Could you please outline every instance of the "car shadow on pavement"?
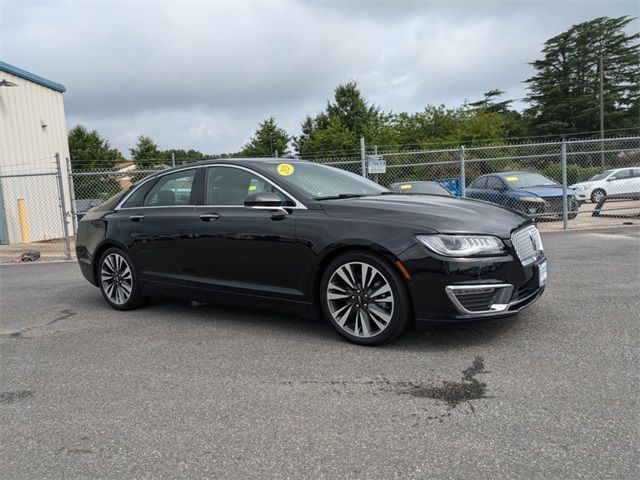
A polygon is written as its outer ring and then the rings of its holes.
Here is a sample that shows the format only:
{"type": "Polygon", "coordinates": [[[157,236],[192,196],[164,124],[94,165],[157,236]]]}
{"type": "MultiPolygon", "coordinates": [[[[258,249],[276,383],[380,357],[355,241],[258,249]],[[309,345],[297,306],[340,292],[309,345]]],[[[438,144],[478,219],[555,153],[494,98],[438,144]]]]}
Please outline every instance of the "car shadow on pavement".
{"type": "MultiPolygon", "coordinates": [[[[169,299],[156,298],[145,308],[166,312],[170,318],[180,322],[195,321],[210,324],[216,323],[228,328],[243,330],[249,333],[253,330],[259,330],[261,336],[267,335],[282,338],[289,336],[293,339],[302,337],[329,342],[348,342],[340,337],[325,320],[239,307],[234,307],[212,303],[200,304],[169,299]],[[189,312],[188,317],[184,314],[185,310],[189,312]]],[[[495,341],[497,337],[505,336],[522,322],[527,322],[524,318],[528,312],[506,318],[459,323],[440,323],[421,328],[409,328],[403,335],[381,348],[403,350],[447,350],[485,344],[495,341]]]]}
{"type": "Polygon", "coordinates": [[[523,317],[525,313],[520,316],[513,316],[505,318],[488,320],[482,320],[460,323],[455,322],[435,324],[426,327],[410,329],[392,343],[388,348],[403,350],[448,350],[480,345],[493,342],[500,337],[508,336],[510,331],[517,328],[522,322],[527,321],[523,317]]]}
{"type": "Polygon", "coordinates": [[[316,319],[284,313],[275,312],[258,309],[231,306],[213,303],[200,303],[164,298],[154,298],[144,309],[157,309],[158,313],[163,312],[171,313],[170,316],[180,322],[201,322],[206,325],[216,324],[236,330],[244,330],[248,333],[259,330],[260,336],[286,337],[288,335],[294,337],[305,336],[326,341],[340,341],[340,337],[333,331],[330,325],[321,319],[316,319]]]}

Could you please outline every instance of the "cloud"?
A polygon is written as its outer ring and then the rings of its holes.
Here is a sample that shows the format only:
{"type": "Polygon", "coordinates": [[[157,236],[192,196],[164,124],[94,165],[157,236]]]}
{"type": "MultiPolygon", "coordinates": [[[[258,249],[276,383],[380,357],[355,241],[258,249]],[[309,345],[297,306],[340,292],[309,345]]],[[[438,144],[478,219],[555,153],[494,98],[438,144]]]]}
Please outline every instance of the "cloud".
{"type": "Polygon", "coordinates": [[[637,14],[634,2],[553,2],[541,2],[430,2],[403,0],[393,1],[201,2],[127,2],[5,3],[0,8],[0,59],[67,85],[65,100],[69,126],[79,123],[98,130],[125,153],[140,133],[150,135],[163,147],[196,148],[209,153],[235,151],[248,140],[258,122],[271,115],[292,134],[297,134],[304,115],[321,111],[336,85],[349,79],[358,80],[365,95],[386,110],[421,110],[427,103],[455,105],[480,98],[483,92],[495,88],[506,90],[511,99],[525,96],[522,81],[530,75],[528,63],[537,57],[542,41],[574,24],[600,15],[637,14]]]}

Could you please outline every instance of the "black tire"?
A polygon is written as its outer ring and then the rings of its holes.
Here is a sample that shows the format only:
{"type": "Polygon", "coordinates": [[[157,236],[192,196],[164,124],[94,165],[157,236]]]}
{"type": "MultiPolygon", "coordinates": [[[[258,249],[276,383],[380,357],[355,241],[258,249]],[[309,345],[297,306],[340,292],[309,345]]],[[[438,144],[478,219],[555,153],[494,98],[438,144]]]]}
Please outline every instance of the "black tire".
{"type": "MultiPolygon", "coordinates": [[[[96,274],[99,287],[103,296],[109,305],[114,309],[123,311],[137,308],[143,304],[147,298],[142,296],[140,287],[138,274],[132,259],[124,250],[116,247],[112,247],[103,252],[96,269],[96,274]],[[120,285],[130,285],[130,292],[125,301],[117,301],[113,293],[113,284],[110,290],[110,281],[104,280],[103,269],[110,271],[112,262],[114,256],[118,256],[125,262],[130,274],[130,284],[125,275],[120,275],[120,285]],[[104,262],[109,262],[106,266],[104,262]]],[[[122,286],[121,292],[126,292],[125,286],[122,286]]],[[[123,300],[125,297],[118,296],[117,300],[123,300]]]]}
{"type": "Polygon", "coordinates": [[[606,196],[606,194],[605,190],[601,189],[597,189],[593,191],[591,195],[591,201],[594,203],[598,203],[598,201],[602,196],[606,196]]]}
{"type": "Polygon", "coordinates": [[[576,201],[572,201],[570,205],[570,210],[568,214],[568,219],[574,219],[577,217],[579,208],[580,208],[580,202],[576,201]]]}
{"type": "MultiPolygon", "coordinates": [[[[400,273],[392,264],[382,257],[371,252],[365,251],[352,251],[338,256],[328,265],[323,273],[320,285],[320,306],[324,317],[339,334],[349,341],[360,345],[371,346],[379,345],[393,340],[404,332],[412,319],[412,313],[411,300],[404,279],[400,273]],[[361,275],[356,274],[355,288],[359,281],[370,288],[362,289],[362,296],[357,294],[360,301],[364,301],[360,309],[356,308],[354,297],[338,300],[329,300],[328,296],[336,291],[329,292],[329,283],[334,289],[340,267],[352,268],[363,267],[357,264],[365,264],[374,270],[367,269],[367,277],[373,280],[366,284],[361,275]],[[335,317],[336,302],[350,303],[353,310],[345,326],[341,327],[335,317]],[[384,299],[378,296],[379,300],[375,300],[371,290],[379,289],[380,285],[385,286],[385,282],[390,287],[391,295],[391,310],[382,311],[379,307],[384,304],[379,302],[389,302],[388,297],[384,299]],[[353,331],[358,332],[358,324],[363,335],[355,335],[348,330],[352,318],[355,323],[353,331]],[[385,313],[390,319],[386,323],[378,313],[385,313]],[[365,319],[358,316],[358,310],[364,310],[365,319]],[[368,336],[364,336],[364,323],[368,325],[367,330],[368,336]],[[385,323],[384,328],[378,328],[381,322],[385,323]],[[365,292],[370,292],[368,296],[365,292]]],[[[349,289],[348,285],[344,282],[343,287],[349,289]]]]}

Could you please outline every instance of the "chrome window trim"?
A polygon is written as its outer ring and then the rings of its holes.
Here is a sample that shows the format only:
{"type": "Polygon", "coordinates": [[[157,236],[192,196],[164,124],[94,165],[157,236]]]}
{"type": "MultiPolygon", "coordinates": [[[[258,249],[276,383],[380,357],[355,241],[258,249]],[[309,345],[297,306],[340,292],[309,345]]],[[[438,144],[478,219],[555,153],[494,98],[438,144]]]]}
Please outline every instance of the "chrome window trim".
{"type": "Polygon", "coordinates": [[[126,207],[121,207],[137,190],[150,181],[158,179],[163,176],[181,172],[186,170],[215,167],[227,167],[234,168],[246,171],[259,177],[266,182],[294,201],[296,205],[292,206],[282,207],[289,209],[307,210],[307,207],[294,196],[290,194],[284,189],[263,175],[251,169],[240,165],[222,164],[208,164],[204,165],[191,166],[169,171],[165,174],[159,173],[143,181],[128,193],[118,204],[113,211],[158,208],[202,207],[213,208],[244,208],[244,205],[211,205],[207,204],[201,205],[196,205],[192,204],[184,205],[152,206],[126,207]]]}

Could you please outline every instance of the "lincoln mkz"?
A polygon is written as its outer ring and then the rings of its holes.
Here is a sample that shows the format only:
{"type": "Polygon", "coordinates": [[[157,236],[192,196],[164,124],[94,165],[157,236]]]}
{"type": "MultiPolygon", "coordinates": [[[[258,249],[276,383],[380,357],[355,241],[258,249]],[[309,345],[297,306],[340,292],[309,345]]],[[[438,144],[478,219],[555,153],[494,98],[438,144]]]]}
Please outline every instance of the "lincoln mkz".
{"type": "Polygon", "coordinates": [[[325,318],[340,335],[355,343],[375,346],[399,336],[410,324],[501,317],[515,314],[537,300],[545,289],[547,264],[537,227],[527,215],[486,202],[443,195],[409,195],[394,193],[358,175],[324,165],[296,160],[268,159],[237,159],[200,162],[155,173],[85,214],[78,224],[76,255],[85,278],[100,289],[108,305],[120,311],[140,307],[147,298],[161,295],[244,306],[273,308],[290,313],[325,318]]]}

